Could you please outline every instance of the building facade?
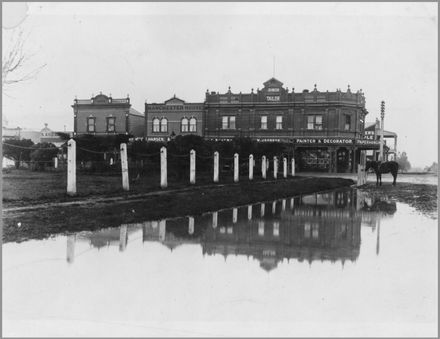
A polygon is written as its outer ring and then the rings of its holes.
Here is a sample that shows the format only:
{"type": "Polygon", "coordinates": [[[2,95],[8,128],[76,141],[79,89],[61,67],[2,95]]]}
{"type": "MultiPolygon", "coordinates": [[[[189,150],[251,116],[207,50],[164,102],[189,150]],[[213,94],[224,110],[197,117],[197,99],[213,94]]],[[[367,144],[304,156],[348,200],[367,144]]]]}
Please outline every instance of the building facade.
{"type": "Polygon", "coordinates": [[[144,137],[145,119],[144,115],[131,107],[130,101],[130,97],[117,99],[102,94],[102,93],[90,99],[75,99],[72,106],[74,113],[74,135],[83,134],[103,135],[122,134],[132,135],[135,137],[144,137]]]}
{"type": "Polygon", "coordinates": [[[175,136],[180,135],[188,135],[193,134],[202,136],[203,132],[202,128],[203,108],[203,103],[187,103],[183,100],[178,98],[174,95],[173,97],[163,103],[145,103],[145,136],[147,140],[156,141],[166,141],[175,136]]]}
{"type": "Polygon", "coordinates": [[[207,91],[205,101],[203,116],[203,134],[205,138],[216,140],[229,140],[235,137],[249,137],[260,142],[282,142],[286,144],[286,151],[289,157],[295,157],[297,170],[302,171],[347,172],[356,172],[360,159],[362,150],[380,149],[377,141],[364,138],[365,117],[368,113],[365,107],[365,99],[363,91],[351,92],[350,87],[344,92],[339,89],[334,92],[321,92],[317,90],[316,85],[313,91],[305,90],[299,93],[283,87],[283,83],[272,77],[264,83],[264,87],[256,91],[252,89],[250,93],[233,93],[230,89],[224,94],[207,91]]]}

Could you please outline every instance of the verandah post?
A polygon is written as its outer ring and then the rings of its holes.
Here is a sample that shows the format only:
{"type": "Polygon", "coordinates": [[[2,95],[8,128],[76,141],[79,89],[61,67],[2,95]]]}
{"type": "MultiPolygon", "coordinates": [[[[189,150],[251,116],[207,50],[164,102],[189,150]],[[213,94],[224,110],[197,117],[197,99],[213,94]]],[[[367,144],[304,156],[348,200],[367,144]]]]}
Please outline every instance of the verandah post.
{"type": "Polygon", "coordinates": [[[76,144],[75,140],[71,139],[70,139],[67,144],[67,160],[68,164],[67,173],[67,194],[70,195],[76,195],[77,191],[76,186],[76,144]]]}
{"type": "Polygon", "coordinates": [[[122,173],[122,184],[123,190],[128,191],[129,191],[129,177],[128,170],[127,151],[127,146],[125,143],[121,143],[120,146],[121,165],[122,173]]]}
{"type": "Polygon", "coordinates": [[[273,175],[274,179],[277,179],[278,165],[277,157],[275,155],[273,158],[273,175]]]}
{"type": "Polygon", "coordinates": [[[167,151],[166,147],[162,146],[160,150],[160,154],[161,162],[160,161],[161,167],[161,173],[160,184],[161,188],[166,188],[167,186],[167,151]]]}

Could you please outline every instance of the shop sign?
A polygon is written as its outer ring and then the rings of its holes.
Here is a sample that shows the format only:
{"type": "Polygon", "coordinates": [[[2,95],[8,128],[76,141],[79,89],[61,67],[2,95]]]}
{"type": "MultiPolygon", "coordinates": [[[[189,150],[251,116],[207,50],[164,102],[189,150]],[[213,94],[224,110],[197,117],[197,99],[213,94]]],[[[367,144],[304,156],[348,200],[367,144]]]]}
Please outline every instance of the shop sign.
{"type": "Polygon", "coordinates": [[[165,137],[147,137],[147,139],[146,137],[147,141],[151,141],[162,142],[166,140],[165,137]]]}
{"type": "Polygon", "coordinates": [[[353,145],[354,143],[353,139],[339,138],[297,138],[293,141],[297,144],[324,145],[353,145]]]}
{"type": "Polygon", "coordinates": [[[356,145],[358,145],[379,146],[380,144],[380,142],[375,140],[365,139],[356,139],[356,145]]]}
{"type": "Polygon", "coordinates": [[[257,142],[281,142],[281,140],[280,139],[270,138],[257,138],[257,140],[256,138],[257,142]]]}
{"type": "Polygon", "coordinates": [[[278,96],[266,96],[267,101],[274,102],[278,102],[280,101],[280,97],[278,96]]]}

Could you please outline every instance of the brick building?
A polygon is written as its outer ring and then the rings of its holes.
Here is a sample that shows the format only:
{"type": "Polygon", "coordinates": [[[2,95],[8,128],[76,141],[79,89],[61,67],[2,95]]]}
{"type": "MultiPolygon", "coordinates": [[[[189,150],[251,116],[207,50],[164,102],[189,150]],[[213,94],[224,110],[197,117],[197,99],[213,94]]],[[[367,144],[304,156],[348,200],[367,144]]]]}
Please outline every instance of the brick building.
{"type": "Polygon", "coordinates": [[[263,88],[256,91],[252,89],[250,93],[233,93],[229,88],[228,92],[221,94],[217,92],[206,92],[203,120],[203,134],[205,138],[216,140],[228,140],[238,136],[243,137],[249,137],[261,142],[284,142],[286,146],[286,153],[291,157],[295,157],[298,171],[355,172],[360,161],[361,151],[374,149],[379,149],[378,141],[364,138],[364,130],[365,118],[368,113],[365,107],[365,97],[361,90],[354,93],[349,88],[344,92],[339,89],[334,92],[321,92],[315,87],[313,91],[305,90],[301,92],[296,92],[283,87],[283,83],[274,78],[265,82],[263,88]]]}
{"type": "Polygon", "coordinates": [[[174,95],[173,97],[163,103],[145,103],[145,136],[147,140],[161,141],[165,141],[174,136],[181,135],[195,134],[201,136],[203,132],[202,127],[203,103],[188,103],[183,100],[178,98],[174,95]]]}
{"type": "Polygon", "coordinates": [[[110,96],[100,94],[90,99],[75,99],[72,107],[74,111],[74,135],[83,134],[105,135],[118,134],[128,134],[137,137],[144,137],[145,116],[131,107],[129,96],[127,98],[115,99],[110,96]]]}

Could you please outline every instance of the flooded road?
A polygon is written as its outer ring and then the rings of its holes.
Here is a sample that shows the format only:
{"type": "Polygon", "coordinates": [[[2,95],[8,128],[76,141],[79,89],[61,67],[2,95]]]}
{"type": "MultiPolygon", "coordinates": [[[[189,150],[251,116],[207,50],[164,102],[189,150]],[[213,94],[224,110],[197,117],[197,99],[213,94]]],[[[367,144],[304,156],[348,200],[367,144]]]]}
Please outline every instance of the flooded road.
{"type": "Polygon", "coordinates": [[[407,205],[352,189],[329,192],[278,200],[193,216],[123,225],[94,232],[82,232],[45,239],[3,244],[3,336],[238,336],[437,336],[437,221],[426,217],[407,205]]]}

